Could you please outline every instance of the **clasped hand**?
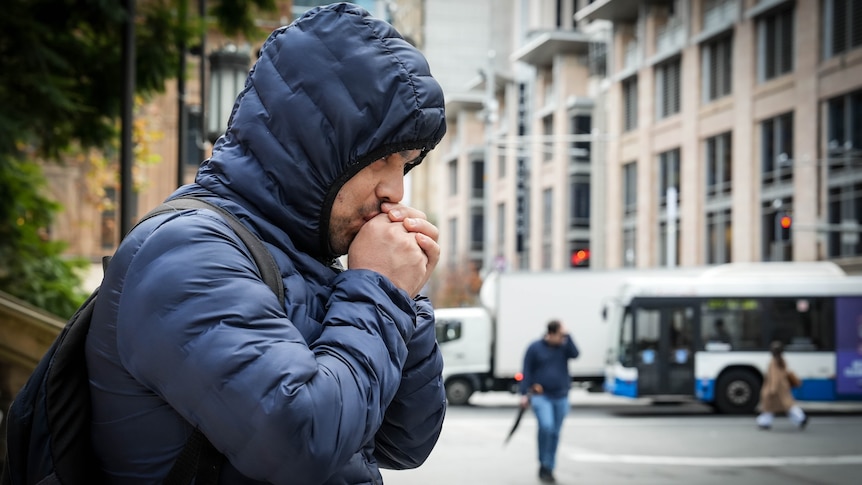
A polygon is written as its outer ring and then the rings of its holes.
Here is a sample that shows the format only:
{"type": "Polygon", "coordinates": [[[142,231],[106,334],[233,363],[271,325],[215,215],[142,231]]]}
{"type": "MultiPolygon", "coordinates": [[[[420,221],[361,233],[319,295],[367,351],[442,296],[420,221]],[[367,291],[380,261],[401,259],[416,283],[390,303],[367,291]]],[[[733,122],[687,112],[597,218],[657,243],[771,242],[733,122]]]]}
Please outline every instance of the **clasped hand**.
{"type": "Polygon", "coordinates": [[[385,203],[381,207],[382,213],[367,221],[358,232],[348,250],[348,266],[352,269],[367,269],[375,271],[385,276],[397,287],[407,292],[411,298],[415,297],[428,280],[439,259],[440,249],[437,241],[439,234],[438,228],[429,222],[425,213],[405,205],[385,203]]]}

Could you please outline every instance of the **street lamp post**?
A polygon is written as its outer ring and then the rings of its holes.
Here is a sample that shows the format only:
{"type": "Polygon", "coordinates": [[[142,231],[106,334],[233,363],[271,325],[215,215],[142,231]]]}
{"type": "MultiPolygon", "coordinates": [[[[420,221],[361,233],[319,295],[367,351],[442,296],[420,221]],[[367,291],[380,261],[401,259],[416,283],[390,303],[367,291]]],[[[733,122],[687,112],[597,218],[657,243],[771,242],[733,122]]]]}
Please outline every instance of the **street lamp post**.
{"type": "Polygon", "coordinates": [[[485,85],[484,112],[485,129],[484,164],[484,182],[483,186],[484,206],[484,252],[482,273],[488,275],[494,268],[496,251],[494,247],[495,235],[495,227],[492,206],[493,202],[492,189],[492,181],[490,176],[491,160],[493,149],[494,131],[498,115],[498,104],[496,96],[495,70],[494,65],[496,54],[494,50],[488,51],[487,65],[483,73],[485,85]]]}
{"type": "Polygon", "coordinates": [[[207,124],[207,133],[209,141],[214,143],[225,130],[236,98],[243,88],[248,71],[250,57],[247,52],[241,51],[234,44],[229,44],[220,50],[214,52],[209,56],[210,66],[210,82],[207,124]]]}

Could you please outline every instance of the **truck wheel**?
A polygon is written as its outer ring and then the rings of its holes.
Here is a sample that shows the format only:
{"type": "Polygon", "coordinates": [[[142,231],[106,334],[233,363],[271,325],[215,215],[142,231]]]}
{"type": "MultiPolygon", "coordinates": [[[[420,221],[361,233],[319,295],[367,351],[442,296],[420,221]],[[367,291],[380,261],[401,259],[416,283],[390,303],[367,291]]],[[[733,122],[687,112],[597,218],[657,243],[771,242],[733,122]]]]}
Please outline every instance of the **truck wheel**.
{"type": "Polygon", "coordinates": [[[467,379],[459,378],[448,380],[445,386],[446,395],[448,402],[452,405],[465,405],[474,391],[472,384],[467,379]]]}
{"type": "Polygon", "coordinates": [[[729,371],[721,376],[717,383],[715,408],[722,414],[752,414],[758,402],[761,384],[757,375],[751,371],[737,369],[729,371]]]}

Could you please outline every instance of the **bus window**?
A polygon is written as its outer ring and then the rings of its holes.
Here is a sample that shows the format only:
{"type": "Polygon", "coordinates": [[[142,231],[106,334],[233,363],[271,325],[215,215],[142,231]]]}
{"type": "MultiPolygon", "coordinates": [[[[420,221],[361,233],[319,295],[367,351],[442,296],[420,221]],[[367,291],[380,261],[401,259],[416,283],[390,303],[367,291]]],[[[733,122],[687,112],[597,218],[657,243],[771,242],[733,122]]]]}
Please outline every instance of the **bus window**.
{"type": "Polygon", "coordinates": [[[447,342],[461,338],[462,330],[461,320],[437,320],[435,328],[437,341],[439,343],[447,342]]]}
{"type": "Polygon", "coordinates": [[[834,335],[834,298],[777,298],[767,300],[769,314],[772,325],[771,340],[779,340],[785,344],[785,351],[831,351],[835,350],[834,335]]]}
{"type": "Polygon", "coordinates": [[[623,365],[629,367],[634,365],[634,357],[635,351],[633,343],[633,318],[628,306],[625,310],[619,336],[619,351],[618,360],[623,365]]]}
{"type": "Polygon", "coordinates": [[[762,341],[762,333],[760,303],[757,299],[724,298],[713,298],[704,300],[701,311],[701,329],[702,343],[698,349],[702,350],[766,350],[762,341]]]}
{"type": "Polygon", "coordinates": [[[635,344],[640,363],[651,364],[655,362],[660,336],[660,314],[657,310],[638,308],[636,317],[637,321],[637,340],[635,344]]]}

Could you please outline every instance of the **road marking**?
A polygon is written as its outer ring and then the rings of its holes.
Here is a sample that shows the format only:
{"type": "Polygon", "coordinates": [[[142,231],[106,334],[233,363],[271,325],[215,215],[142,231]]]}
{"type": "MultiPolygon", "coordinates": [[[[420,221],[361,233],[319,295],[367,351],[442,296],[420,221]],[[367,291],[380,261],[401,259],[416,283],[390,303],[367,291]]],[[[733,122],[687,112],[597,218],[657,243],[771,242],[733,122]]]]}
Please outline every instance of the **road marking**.
{"type": "Polygon", "coordinates": [[[580,451],[567,453],[568,458],[574,461],[581,462],[644,465],[665,465],[707,467],[767,467],[800,466],[849,465],[855,465],[862,464],[862,455],[812,456],[754,457],[700,457],[633,455],[623,454],[605,454],[580,451]]]}

